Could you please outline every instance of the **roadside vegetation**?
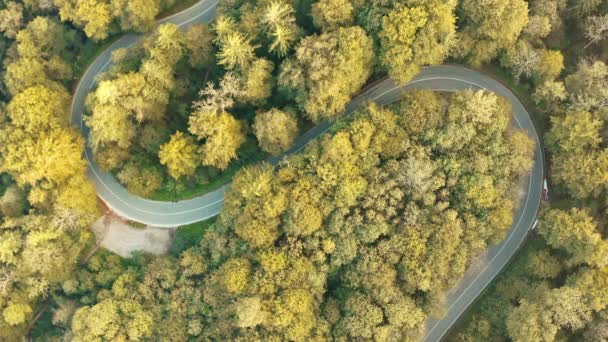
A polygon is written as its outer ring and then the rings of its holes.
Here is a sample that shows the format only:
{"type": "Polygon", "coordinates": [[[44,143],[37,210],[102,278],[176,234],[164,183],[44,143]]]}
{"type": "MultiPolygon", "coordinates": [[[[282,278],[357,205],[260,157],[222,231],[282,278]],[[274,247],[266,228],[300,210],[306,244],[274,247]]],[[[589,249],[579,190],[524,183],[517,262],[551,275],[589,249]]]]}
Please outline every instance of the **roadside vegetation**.
{"type": "Polygon", "coordinates": [[[608,3],[604,1],[570,1],[534,0],[529,2],[531,16],[516,45],[518,51],[505,55],[503,64],[511,68],[513,77],[535,103],[542,127],[547,127],[544,136],[551,187],[551,201],[542,208],[539,225],[529,241],[507,269],[479,300],[449,340],[456,341],[544,341],[567,340],[601,341],[608,340],[608,295],[607,288],[608,246],[606,226],[606,186],[608,182],[608,158],[605,141],[608,115],[608,3]],[[552,51],[554,62],[561,58],[557,51],[563,53],[563,69],[555,67],[554,77],[547,79],[540,78],[541,70],[556,64],[546,61],[547,51],[552,51]],[[531,35],[535,31],[544,33],[539,36],[531,35]]]}
{"type": "Polygon", "coordinates": [[[41,0],[25,0],[0,3],[2,73],[0,133],[0,340],[19,340],[42,307],[46,308],[31,333],[35,339],[89,341],[186,340],[420,340],[427,317],[441,311],[445,293],[488,245],[501,241],[512,223],[518,181],[531,168],[535,146],[527,134],[510,127],[511,110],[505,100],[485,92],[466,91],[450,94],[416,91],[392,106],[363,105],[351,118],[339,118],[350,100],[368,83],[386,76],[407,83],[424,66],[450,61],[510,73],[519,90],[528,89],[544,124],[551,174],[560,207],[544,209],[535,239],[486,295],[453,338],[466,341],[606,338],[606,279],[605,204],[608,167],[604,144],[608,81],[605,0],[383,0],[221,0],[214,23],[195,26],[181,32],[175,25],[154,26],[155,17],[181,2],[154,0],[41,0]],[[87,99],[91,146],[100,165],[113,173],[131,191],[147,197],[170,200],[197,195],[236,176],[218,220],[182,227],[170,256],[137,255],[127,260],[102,250],[79,268],[93,237],[87,228],[98,214],[94,188],[85,178],[84,139],[69,123],[70,89],[97,51],[122,32],[148,32],[140,44],[112,55],[115,63],[87,99]],[[301,152],[282,161],[276,168],[259,161],[287,150],[302,131],[319,121],[337,119],[339,123],[301,152]]]}
{"type": "Polygon", "coordinates": [[[421,65],[441,63],[447,56],[455,30],[453,12],[455,2],[430,2],[414,8],[401,8],[391,3],[384,6],[355,3],[349,14],[380,11],[368,17],[344,18],[344,22],[335,22],[334,11],[344,11],[336,3],[320,4],[312,8],[310,13],[295,10],[303,3],[280,1],[231,1],[219,3],[217,20],[210,25],[196,25],[183,32],[171,24],[162,25],[134,48],[117,50],[113,56],[113,65],[89,97],[87,124],[91,130],[89,142],[100,167],[115,174],[116,178],[131,192],[148,198],[177,200],[196,196],[227,183],[240,167],[286,152],[305,127],[340,116],[349,102],[374,73],[389,75],[401,81],[407,81],[417,74],[421,65]],[[416,19],[405,28],[402,20],[416,19]],[[386,22],[380,28],[377,21],[384,17],[386,22]]]}

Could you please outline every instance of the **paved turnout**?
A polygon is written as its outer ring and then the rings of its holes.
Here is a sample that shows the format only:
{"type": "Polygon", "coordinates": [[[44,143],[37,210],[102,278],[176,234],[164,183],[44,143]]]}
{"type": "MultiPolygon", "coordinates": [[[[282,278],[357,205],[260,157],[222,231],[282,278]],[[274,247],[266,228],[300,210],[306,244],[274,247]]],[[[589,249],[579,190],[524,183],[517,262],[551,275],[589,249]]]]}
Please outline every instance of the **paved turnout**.
{"type": "MultiPolygon", "coordinates": [[[[507,98],[512,103],[514,118],[514,125],[528,132],[536,142],[536,153],[534,166],[525,184],[527,190],[515,215],[514,223],[506,239],[500,244],[490,247],[477,267],[470,269],[458,286],[451,291],[446,301],[448,308],[446,316],[440,320],[428,320],[424,341],[440,341],[459,317],[503,268],[522,244],[535,220],[541,198],[543,175],[542,151],[539,139],[529,115],[521,103],[508,89],[498,82],[475,71],[459,66],[444,65],[424,68],[412,81],[406,84],[397,84],[391,80],[387,79],[377,83],[368,88],[352,101],[346,112],[348,116],[363,101],[375,101],[381,104],[388,104],[398,100],[406,89],[426,89],[440,91],[456,91],[464,89],[486,89],[507,98]]],[[[84,154],[89,164],[88,171],[89,178],[95,183],[98,195],[113,211],[124,218],[157,227],[174,227],[201,221],[219,214],[223,205],[223,197],[229,185],[224,186],[210,193],[193,199],[176,202],[162,202],[149,200],[130,194],[117,182],[113,176],[100,170],[92,156],[92,151],[87,148],[84,154]]],[[[83,123],[84,102],[88,93],[95,85],[97,76],[106,69],[110,63],[111,53],[117,49],[131,46],[141,37],[137,35],[128,34],[115,42],[96,58],[84,74],[75,92],[72,105],[72,122],[81,129],[84,136],[88,136],[88,129],[83,123]]],[[[185,28],[197,23],[207,23],[213,21],[217,0],[203,0],[184,11],[160,21],[162,23],[173,23],[185,28]]],[[[324,122],[303,134],[286,154],[294,153],[306,146],[308,142],[329,129],[331,122],[324,122]]],[[[281,157],[270,160],[275,164],[281,157]]]]}

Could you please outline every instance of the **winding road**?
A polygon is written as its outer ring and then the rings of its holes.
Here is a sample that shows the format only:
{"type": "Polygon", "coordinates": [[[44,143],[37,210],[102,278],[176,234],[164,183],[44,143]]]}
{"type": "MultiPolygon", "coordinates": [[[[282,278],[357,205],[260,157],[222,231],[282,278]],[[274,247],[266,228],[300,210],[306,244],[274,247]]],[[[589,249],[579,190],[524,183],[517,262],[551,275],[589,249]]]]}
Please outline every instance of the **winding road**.
{"type": "MultiPolygon", "coordinates": [[[[425,68],[408,84],[397,84],[388,78],[366,89],[350,103],[346,111],[347,115],[351,113],[364,101],[374,101],[380,104],[389,104],[401,98],[403,91],[410,89],[425,89],[450,92],[466,89],[486,89],[508,99],[512,104],[515,126],[526,131],[536,141],[536,153],[534,166],[525,184],[527,190],[515,215],[515,219],[506,239],[498,245],[491,246],[475,266],[469,269],[460,283],[450,291],[446,300],[447,314],[440,320],[428,319],[424,341],[440,341],[462,314],[506,265],[522,244],[535,221],[541,198],[543,176],[543,160],[541,144],[529,114],[512,92],[497,81],[478,72],[459,66],[444,65],[425,68]]],[[[197,198],[176,202],[161,202],[149,200],[131,194],[110,174],[102,171],[93,159],[92,151],[87,148],[84,154],[89,164],[88,175],[95,184],[98,195],[113,211],[124,218],[157,227],[175,227],[201,221],[217,215],[222,209],[224,195],[229,185],[197,198]]],[[[116,41],[95,59],[86,71],[79,83],[75,92],[72,105],[72,122],[79,127],[86,139],[89,132],[83,121],[85,97],[95,85],[97,76],[108,68],[112,51],[133,45],[142,36],[129,34],[116,41]]],[[[174,23],[184,29],[194,24],[211,22],[214,18],[217,0],[203,0],[184,11],[163,19],[159,23],[174,23]]],[[[305,132],[285,155],[292,154],[305,147],[307,143],[330,128],[332,122],[324,122],[305,132]]],[[[271,159],[276,164],[284,155],[271,159]]]]}

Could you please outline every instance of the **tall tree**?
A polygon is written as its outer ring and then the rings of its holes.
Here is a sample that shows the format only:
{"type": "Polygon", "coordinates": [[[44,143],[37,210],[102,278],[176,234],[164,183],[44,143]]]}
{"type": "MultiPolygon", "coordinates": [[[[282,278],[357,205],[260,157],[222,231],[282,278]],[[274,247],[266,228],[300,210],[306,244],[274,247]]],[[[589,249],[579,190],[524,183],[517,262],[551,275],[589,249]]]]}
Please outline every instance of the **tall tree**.
{"type": "Polygon", "coordinates": [[[245,141],[245,136],[243,124],[227,112],[222,112],[218,113],[202,111],[196,111],[190,118],[190,132],[194,134],[200,139],[205,142],[200,151],[203,165],[212,166],[219,169],[226,169],[229,165],[231,161],[237,158],[237,150],[245,141]]]}
{"type": "Polygon", "coordinates": [[[593,12],[603,3],[603,0],[573,0],[573,6],[572,6],[575,11],[576,14],[581,17],[584,17],[593,12]]]}
{"type": "Polygon", "coordinates": [[[603,253],[606,243],[596,229],[596,225],[593,221],[588,211],[573,208],[569,212],[556,209],[553,209],[544,215],[539,227],[539,231],[550,245],[555,248],[563,249],[571,254],[569,264],[576,265],[581,263],[585,263],[602,267],[606,265],[608,261],[603,260],[603,253]]]}
{"type": "Polygon", "coordinates": [[[191,66],[196,67],[196,66],[209,64],[213,59],[213,50],[212,43],[213,37],[208,25],[204,24],[198,24],[189,28],[185,34],[186,48],[189,53],[189,61],[191,66]]]}
{"type": "Polygon", "coordinates": [[[492,0],[480,2],[476,0],[465,0],[461,2],[459,17],[461,21],[460,44],[456,54],[465,58],[473,65],[479,65],[487,62],[496,57],[501,49],[509,49],[514,46],[520,34],[528,23],[528,6],[526,1],[520,0],[492,0]]]}
{"type": "Polygon", "coordinates": [[[153,323],[151,314],[144,309],[140,304],[132,300],[126,299],[117,300],[111,299],[107,299],[91,307],[84,307],[77,310],[74,315],[72,322],[72,329],[75,341],[106,340],[114,340],[135,341],[140,340],[151,336],[153,323]]]}
{"type": "Polygon", "coordinates": [[[221,169],[227,168],[231,161],[237,158],[237,150],[245,141],[244,125],[226,111],[234,105],[235,99],[243,95],[242,86],[237,78],[231,74],[227,74],[220,83],[219,89],[214,87],[213,83],[209,83],[200,93],[203,99],[195,103],[196,111],[189,116],[189,132],[205,142],[200,150],[203,165],[211,166],[221,169]]]}
{"type": "Polygon", "coordinates": [[[15,38],[18,32],[21,28],[23,24],[23,6],[19,3],[10,1],[12,2],[5,2],[6,8],[0,10],[0,30],[6,37],[11,38],[15,38]]]}
{"type": "Polygon", "coordinates": [[[585,26],[585,36],[589,41],[585,48],[592,44],[596,43],[608,38],[608,14],[603,16],[592,16],[588,17],[585,26]]]}
{"type": "Polygon", "coordinates": [[[75,25],[83,27],[85,32],[88,37],[94,40],[103,40],[108,37],[110,26],[112,19],[111,7],[109,3],[97,0],[86,0],[82,1],[70,0],[58,0],[54,3],[59,9],[59,13],[62,21],[72,21],[75,25]]]}
{"type": "Polygon", "coordinates": [[[274,52],[280,56],[285,56],[289,50],[293,45],[299,34],[299,29],[295,22],[295,11],[291,4],[284,0],[272,0],[264,9],[262,22],[266,27],[268,34],[271,38],[272,42],[269,48],[269,52],[274,52]]]}
{"type": "Polygon", "coordinates": [[[565,86],[569,94],[570,108],[574,110],[593,111],[607,115],[608,108],[606,105],[608,97],[608,65],[601,61],[597,60],[596,61],[583,59],[577,64],[575,72],[569,75],[565,79],[565,86]]]}
{"type": "Polygon", "coordinates": [[[418,6],[414,7],[398,6],[382,19],[382,28],[379,34],[381,47],[380,58],[382,65],[388,69],[389,76],[398,81],[404,83],[410,80],[418,73],[421,66],[439,64],[448,56],[449,51],[453,44],[455,35],[455,23],[454,10],[455,2],[449,2],[429,1],[426,6],[418,6]]]}
{"type": "Polygon", "coordinates": [[[14,175],[19,184],[44,187],[44,183],[49,182],[56,184],[60,184],[67,181],[76,175],[83,175],[86,165],[81,155],[83,143],[83,138],[73,130],[66,127],[49,131],[40,132],[38,136],[32,136],[21,130],[16,129],[2,137],[5,144],[0,148],[2,152],[2,164],[1,169],[14,175]]]}
{"type": "Polygon", "coordinates": [[[541,62],[541,51],[535,48],[525,40],[520,40],[517,44],[510,49],[507,54],[507,65],[512,69],[513,76],[516,82],[520,81],[521,75],[530,78],[539,67],[541,62]]]}
{"type": "Polygon", "coordinates": [[[113,17],[119,18],[121,29],[125,31],[130,30],[134,30],[142,32],[148,31],[152,29],[156,23],[155,18],[160,12],[161,9],[159,0],[111,0],[110,4],[113,17]]]}
{"type": "Polygon", "coordinates": [[[246,37],[245,35],[237,31],[236,31],[224,36],[218,36],[220,50],[218,53],[218,63],[229,69],[234,69],[238,67],[243,69],[247,68],[249,64],[254,58],[254,49],[257,47],[252,44],[251,38],[246,37]]]}
{"type": "Polygon", "coordinates": [[[295,92],[297,102],[305,111],[310,119],[316,122],[326,119],[331,119],[341,115],[351,98],[366,81],[372,71],[374,54],[372,41],[360,27],[350,27],[348,28],[340,28],[336,31],[316,36],[310,36],[303,39],[296,49],[295,59],[282,64],[279,84],[286,90],[295,92]]]}
{"type": "Polygon", "coordinates": [[[259,105],[265,102],[272,94],[274,79],[272,73],[274,67],[273,63],[268,60],[263,58],[259,58],[254,60],[246,69],[243,76],[243,92],[240,97],[244,102],[248,102],[259,105]]]}
{"type": "Polygon", "coordinates": [[[356,1],[346,0],[319,0],[312,5],[312,15],[315,25],[320,28],[325,32],[333,31],[339,27],[344,27],[351,26],[355,18],[356,1]]]}
{"type": "Polygon", "coordinates": [[[29,133],[34,134],[40,132],[58,128],[64,126],[67,120],[67,116],[70,96],[64,88],[60,87],[49,88],[41,85],[37,85],[26,89],[18,94],[12,99],[7,108],[7,112],[13,125],[22,128],[29,133]]]}
{"type": "Polygon", "coordinates": [[[253,127],[254,132],[263,150],[274,155],[276,155],[289,149],[298,135],[298,124],[296,116],[291,111],[285,111],[274,108],[268,111],[260,112],[256,115],[253,127]]]}
{"type": "Polygon", "coordinates": [[[192,176],[199,164],[199,158],[197,152],[197,148],[192,137],[186,136],[181,132],[178,131],[171,136],[171,140],[165,144],[161,146],[159,154],[160,162],[168,168],[169,173],[173,178],[178,179],[183,176],[192,176]]]}

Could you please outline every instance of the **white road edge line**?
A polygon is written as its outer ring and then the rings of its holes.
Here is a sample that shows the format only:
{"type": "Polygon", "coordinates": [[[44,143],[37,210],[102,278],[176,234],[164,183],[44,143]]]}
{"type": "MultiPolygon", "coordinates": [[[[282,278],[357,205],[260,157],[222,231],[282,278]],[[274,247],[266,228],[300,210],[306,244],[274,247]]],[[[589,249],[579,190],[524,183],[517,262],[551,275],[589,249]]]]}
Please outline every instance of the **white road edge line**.
{"type": "MultiPolygon", "coordinates": [[[[502,254],[508,243],[513,237],[515,234],[511,233],[507,239],[502,241],[502,246],[496,254],[487,264],[482,271],[480,271],[474,279],[469,285],[454,301],[447,311],[448,313],[456,304],[468,291],[477,281],[481,276],[485,272],[498,256],[502,254]]],[[[531,176],[530,174],[528,182],[528,195],[525,202],[522,212],[524,212],[527,207],[529,201],[532,185],[531,176]]],[[[436,322],[426,335],[425,334],[424,340],[426,340],[430,334],[434,331],[441,319],[436,322]]],[[[521,223],[524,216],[522,213],[516,225],[512,229],[513,232],[515,232],[521,223]]],[[[440,340],[441,339],[444,335],[440,336],[440,340]]]]}

